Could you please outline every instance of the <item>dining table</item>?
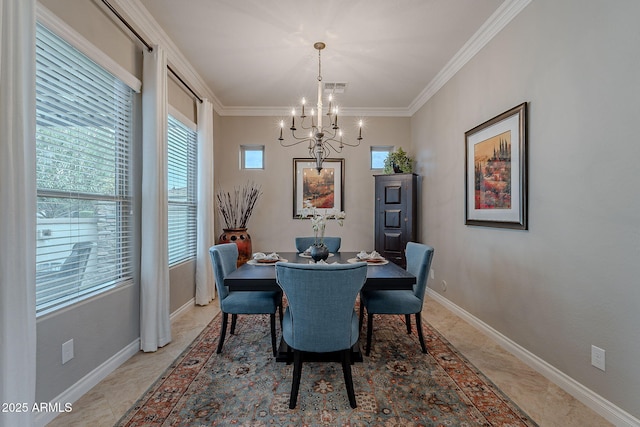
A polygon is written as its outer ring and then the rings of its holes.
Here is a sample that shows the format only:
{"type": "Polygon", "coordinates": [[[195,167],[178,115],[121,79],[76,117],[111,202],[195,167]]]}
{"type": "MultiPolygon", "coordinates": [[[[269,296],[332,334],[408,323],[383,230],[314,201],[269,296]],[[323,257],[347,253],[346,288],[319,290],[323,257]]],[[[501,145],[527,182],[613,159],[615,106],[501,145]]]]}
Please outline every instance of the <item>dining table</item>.
{"type": "MultiPolygon", "coordinates": [[[[223,282],[231,292],[242,291],[262,291],[281,290],[276,281],[275,262],[257,262],[257,260],[251,260],[227,275],[223,282]]],[[[400,266],[387,260],[368,263],[366,280],[362,290],[410,290],[416,282],[416,277],[400,266]]],[[[330,254],[326,261],[328,264],[335,263],[351,263],[359,261],[357,258],[358,252],[339,252],[330,254]]],[[[308,256],[303,253],[291,252],[278,252],[278,260],[297,263],[309,263],[314,261],[308,256]]],[[[291,354],[282,338],[276,360],[280,362],[291,362],[291,354]]],[[[362,362],[362,355],[357,342],[352,349],[352,361],[362,362]]],[[[318,359],[325,360],[325,357],[318,355],[318,359]]]]}

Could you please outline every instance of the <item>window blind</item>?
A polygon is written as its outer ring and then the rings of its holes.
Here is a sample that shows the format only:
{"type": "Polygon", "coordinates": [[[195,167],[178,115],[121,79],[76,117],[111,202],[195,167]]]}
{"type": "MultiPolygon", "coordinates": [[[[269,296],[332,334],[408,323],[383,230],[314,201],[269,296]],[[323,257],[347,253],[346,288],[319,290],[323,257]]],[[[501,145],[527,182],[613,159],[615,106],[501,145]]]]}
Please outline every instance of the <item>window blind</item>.
{"type": "Polygon", "coordinates": [[[132,278],[132,254],[133,228],[130,183],[133,90],[39,23],[36,28],[36,161],[37,197],[36,310],[38,314],[51,311],[96,294],[132,278]]]}
{"type": "Polygon", "coordinates": [[[168,178],[168,230],[169,266],[196,257],[197,221],[197,133],[175,118],[169,115],[168,120],[168,178]]]}

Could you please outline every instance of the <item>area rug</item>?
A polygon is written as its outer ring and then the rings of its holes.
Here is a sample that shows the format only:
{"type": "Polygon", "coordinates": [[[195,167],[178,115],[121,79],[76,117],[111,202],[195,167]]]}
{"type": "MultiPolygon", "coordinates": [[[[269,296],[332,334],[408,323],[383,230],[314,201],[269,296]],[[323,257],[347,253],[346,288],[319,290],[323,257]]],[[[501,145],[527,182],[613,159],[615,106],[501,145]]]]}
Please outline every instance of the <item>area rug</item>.
{"type": "MultiPolygon", "coordinates": [[[[293,367],[276,361],[271,352],[268,316],[239,316],[235,335],[226,337],[222,354],[215,354],[222,318],[218,315],[122,418],[116,426],[422,426],[537,426],[534,422],[435,330],[428,323],[423,322],[424,337],[430,353],[422,354],[415,330],[407,335],[403,316],[376,316],[374,322],[374,340],[370,357],[364,356],[363,362],[353,364],[352,370],[357,406],[354,410],[349,405],[340,364],[328,362],[309,362],[304,364],[297,408],[291,411],[288,407],[293,367]]],[[[363,327],[360,344],[363,349],[367,329],[363,327]]]]}

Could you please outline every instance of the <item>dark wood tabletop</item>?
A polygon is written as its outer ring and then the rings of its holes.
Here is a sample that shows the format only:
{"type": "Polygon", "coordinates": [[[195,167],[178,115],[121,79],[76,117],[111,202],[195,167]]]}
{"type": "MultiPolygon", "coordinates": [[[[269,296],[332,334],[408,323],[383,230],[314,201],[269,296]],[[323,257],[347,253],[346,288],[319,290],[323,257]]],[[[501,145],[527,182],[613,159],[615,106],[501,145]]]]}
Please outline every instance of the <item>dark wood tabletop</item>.
{"type": "MultiPolygon", "coordinates": [[[[246,291],[279,290],[275,276],[275,264],[261,265],[244,264],[225,278],[225,285],[229,287],[229,291],[246,291]]],[[[394,290],[411,289],[416,282],[416,277],[396,264],[390,262],[383,265],[370,264],[367,268],[367,278],[363,290],[394,290]]],[[[339,252],[327,258],[328,263],[337,262],[343,264],[356,257],[357,252],[339,252]]],[[[283,252],[278,254],[289,262],[302,263],[309,263],[311,259],[294,252],[283,252]]]]}

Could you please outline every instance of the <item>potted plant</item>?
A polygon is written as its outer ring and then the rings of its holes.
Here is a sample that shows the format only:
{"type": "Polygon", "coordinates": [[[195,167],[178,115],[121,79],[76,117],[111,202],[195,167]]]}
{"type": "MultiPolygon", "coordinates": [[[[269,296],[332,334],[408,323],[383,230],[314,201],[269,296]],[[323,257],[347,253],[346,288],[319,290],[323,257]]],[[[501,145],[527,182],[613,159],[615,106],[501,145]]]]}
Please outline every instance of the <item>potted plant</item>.
{"type": "Polygon", "coordinates": [[[384,162],[384,174],[399,173],[413,173],[413,159],[407,155],[407,153],[400,147],[395,151],[390,153],[387,157],[384,162]]]}
{"type": "Polygon", "coordinates": [[[218,243],[235,243],[238,247],[239,254],[237,264],[239,267],[250,259],[252,252],[251,238],[247,231],[247,224],[259,197],[262,193],[261,188],[252,182],[246,184],[241,188],[234,187],[233,193],[226,192],[220,189],[216,195],[218,202],[218,210],[224,223],[223,232],[218,239],[218,243]]]}

